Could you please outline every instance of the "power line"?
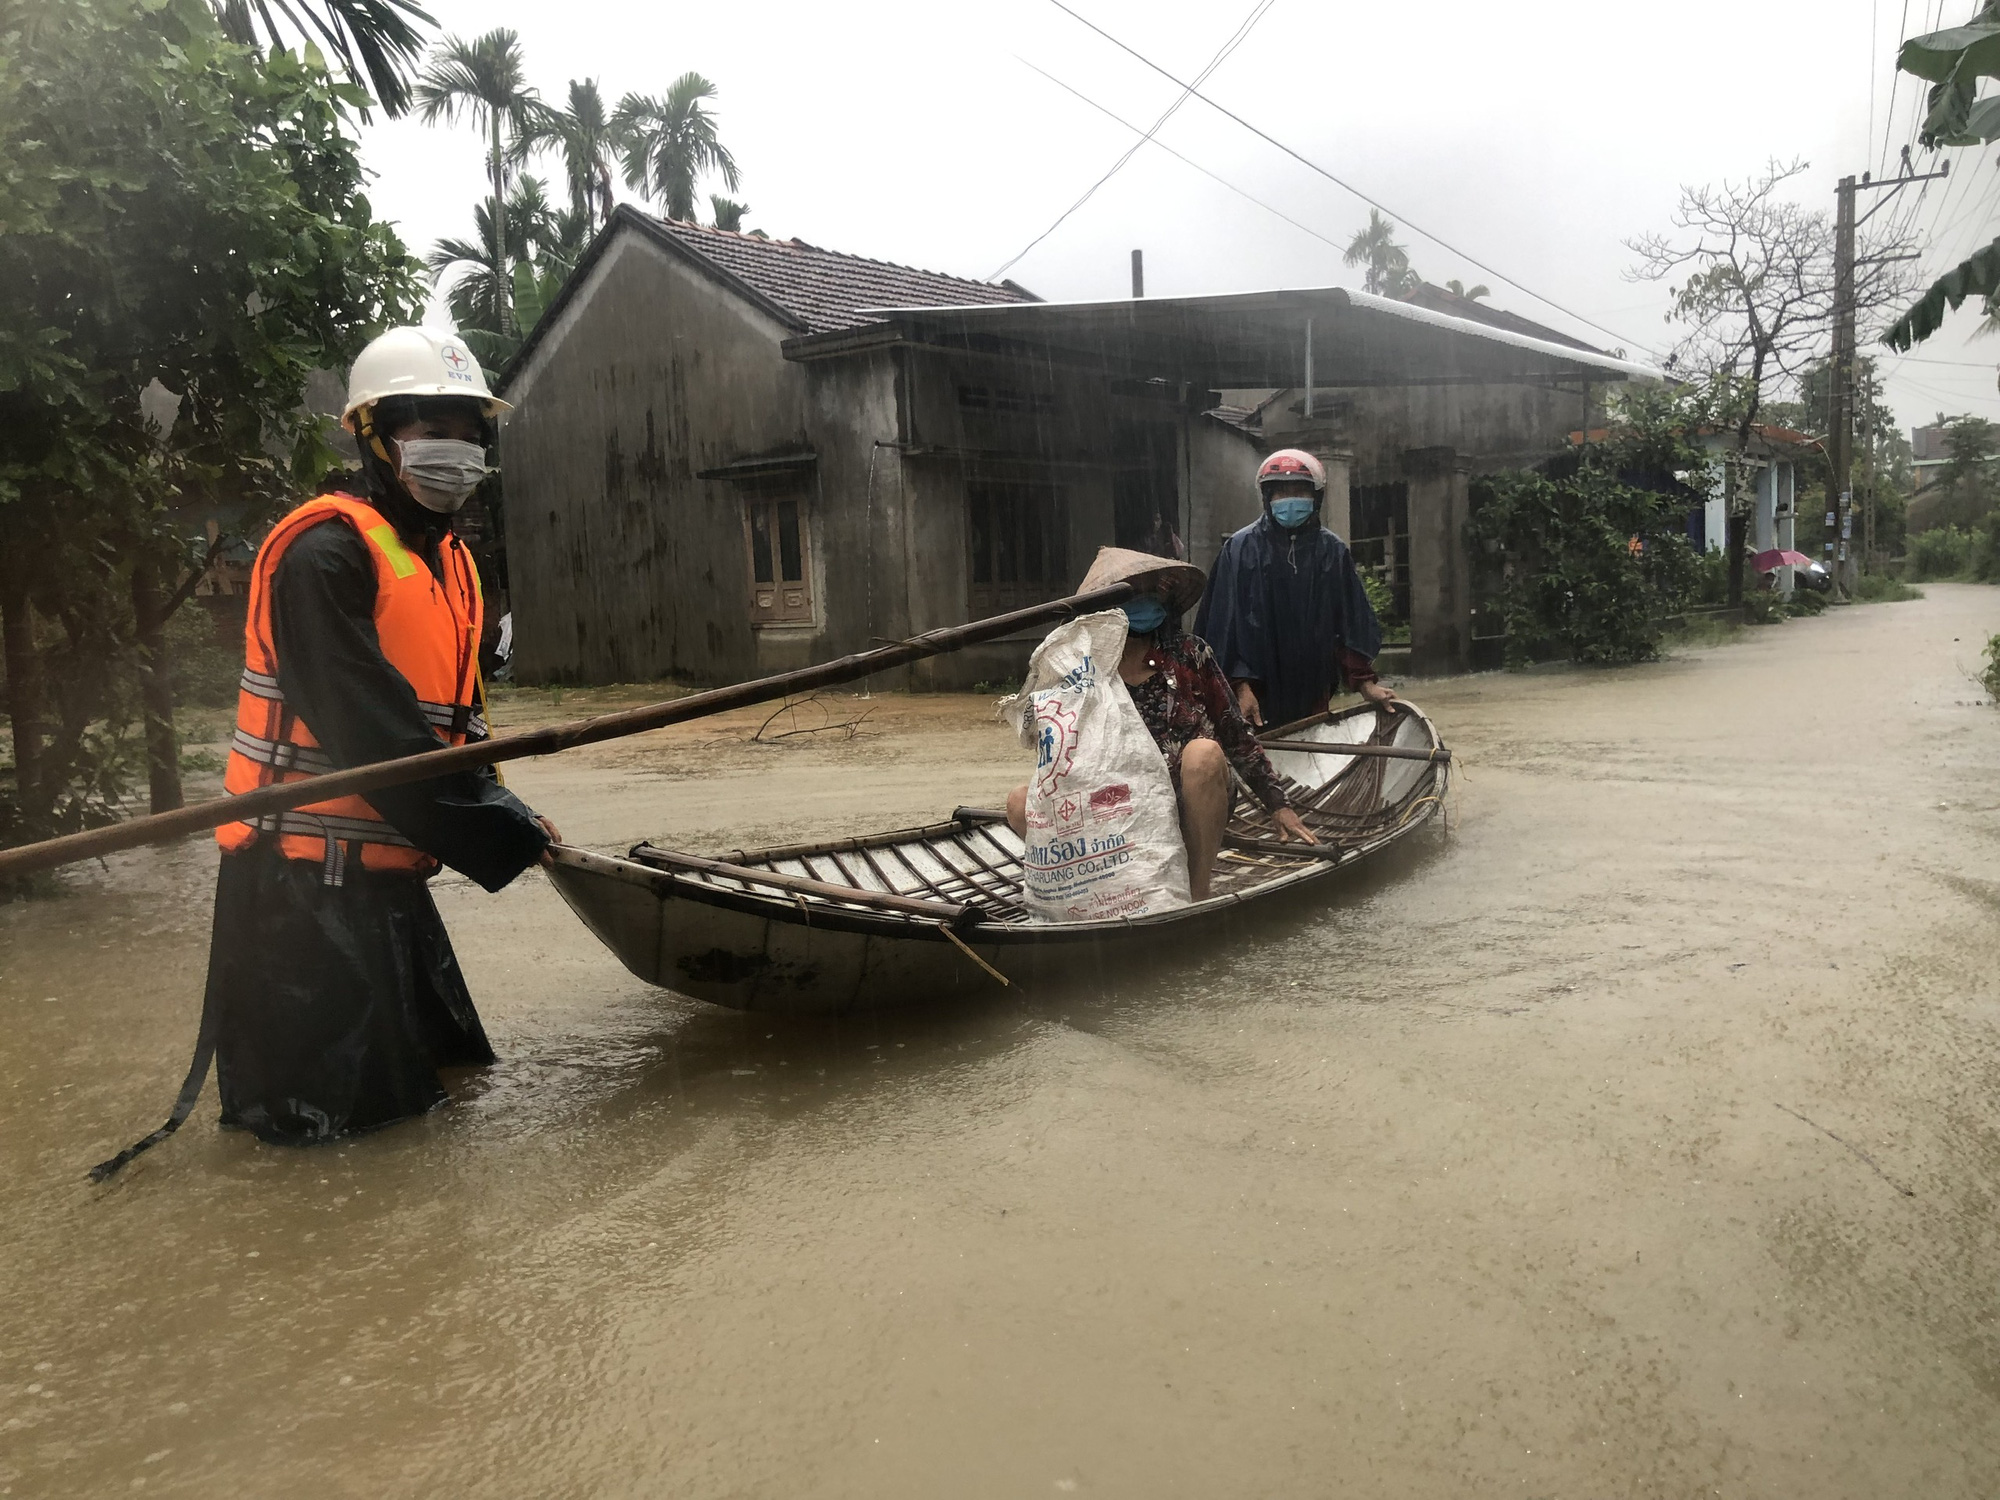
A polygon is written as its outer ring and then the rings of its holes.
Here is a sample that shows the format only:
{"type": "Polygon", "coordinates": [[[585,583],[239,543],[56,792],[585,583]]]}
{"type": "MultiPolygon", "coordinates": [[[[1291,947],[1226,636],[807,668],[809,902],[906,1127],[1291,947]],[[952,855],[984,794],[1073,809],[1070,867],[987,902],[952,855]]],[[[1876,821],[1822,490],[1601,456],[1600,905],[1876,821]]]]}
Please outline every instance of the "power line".
{"type": "Polygon", "coordinates": [[[1151,144],[1249,202],[1338,251],[1344,248],[1339,242],[1316,230],[1189,158],[1162,141],[1148,136],[1144,129],[1123,118],[1110,109],[1026,59],[1018,56],[1016,60],[1133,133],[1143,136],[1140,145],[1151,144]]]}
{"type": "Polygon", "coordinates": [[[1878,0],[1871,0],[1869,45],[1867,49],[1869,85],[1870,89],[1868,118],[1864,144],[1872,142],[1878,70],[1875,61],[1875,53],[1879,38],[1878,0]]]}
{"type": "MultiPolygon", "coordinates": [[[[1884,116],[1884,133],[1877,171],[1878,176],[1887,172],[1889,143],[1893,131],[1896,97],[1900,82],[1900,68],[1892,65],[1892,77],[1890,93],[1884,116]]],[[[1898,24],[1897,41],[1898,56],[1906,33],[1909,5],[1909,0],[1903,0],[1901,17],[1898,24]]],[[[1872,114],[1873,76],[1871,69],[1871,110],[1872,114]]],[[[1871,53],[1876,38],[1871,34],[1871,53]]]]}
{"type": "Polygon", "coordinates": [[[1907,362],[1921,364],[1993,371],[2000,368],[2000,353],[1996,353],[1995,359],[1989,361],[1955,360],[1927,358],[1908,355],[1895,356],[1897,366],[1907,362]]]}
{"type": "Polygon", "coordinates": [[[1242,43],[1276,1],[1259,0],[1239,27],[1196,78],[1195,85],[1189,85],[1125,153],[1047,228],[1019,252],[987,277],[987,281],[996,281],[1057,229],[1128,163],[1145,144],[1150,141],[1191,96],[1194,87],[1205,81],[1242,43]]]}
{"type": "Polygon", "coordinates": [[[1422,227],[1213,100],[1082,15],[1060,0],[1050,0],[1051,4],[1150,69],[1323,178],[1342,188],[1369,206],[1400,221],[1404,227],[1481,270],[1583,324],[1633,347],[1648,348],[1644,343],[1609,328],[1564,306],[1422,227]]]}

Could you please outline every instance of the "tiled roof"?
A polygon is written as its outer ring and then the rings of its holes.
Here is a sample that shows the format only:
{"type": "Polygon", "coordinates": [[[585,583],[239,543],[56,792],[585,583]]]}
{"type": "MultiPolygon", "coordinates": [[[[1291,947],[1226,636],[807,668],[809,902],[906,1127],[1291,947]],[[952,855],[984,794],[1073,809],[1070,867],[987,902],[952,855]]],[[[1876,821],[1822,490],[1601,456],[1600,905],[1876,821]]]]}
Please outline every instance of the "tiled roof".
{"type": "Polygon", "coordinates": [[[775,240],[636,214],[651,231],[726,271],[790,317],[808,335],[866,326],[881,321],[856,311],[863,308],[1012,304],[1040,300],[1013,283],[993,284],[830,251],[796,240],[775,240]]]}

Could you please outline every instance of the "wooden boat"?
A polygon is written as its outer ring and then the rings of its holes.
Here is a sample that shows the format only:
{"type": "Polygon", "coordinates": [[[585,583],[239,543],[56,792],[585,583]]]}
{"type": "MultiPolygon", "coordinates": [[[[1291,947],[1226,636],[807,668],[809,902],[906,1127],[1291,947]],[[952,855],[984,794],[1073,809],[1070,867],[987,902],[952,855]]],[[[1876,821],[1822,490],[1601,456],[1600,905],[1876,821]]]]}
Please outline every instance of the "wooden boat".
{"type": "Polygon", "coordinates": [[[1197,933],[1251,902],[1322,880],[1408,836],[1442,810],[1450,758],[1430,720],[1407,702],[1396,714],[1361,705],[1266,732],[1267,749],[1319,846],[1281,841],[1262,810],[1240,785],[1208,900],[1144,917],[1062,924],[1031,921],[1021,903],[1023,845],[998,811],[960,808],[944,823],[849,839],[703,857],[639,843],[623,859],[558,845],[550,878],[575,912],[635,975],[663,988],[736,1009],[777,1013],[838,1012],[861,1006],[962,995],[1035,978],[1084,955],[1156,948],[1168,934],[1197,933]],[[1352,755],[1284,746],[1361,746],[1352,755]]]}

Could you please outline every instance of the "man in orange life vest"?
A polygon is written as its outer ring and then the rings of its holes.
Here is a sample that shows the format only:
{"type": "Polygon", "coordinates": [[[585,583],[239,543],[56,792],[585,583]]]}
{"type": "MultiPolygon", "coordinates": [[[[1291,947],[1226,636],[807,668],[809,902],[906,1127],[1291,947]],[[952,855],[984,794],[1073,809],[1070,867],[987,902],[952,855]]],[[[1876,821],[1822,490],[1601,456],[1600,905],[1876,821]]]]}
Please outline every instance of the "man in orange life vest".
{"type": "MultiPolygon", "coordinates": [[[[495,892],[543,856],[557,831],[502,787],[489,767],[223,826],[208,983],[195,1064],[167,1125],[97,1171],[103,1177],[180,1125],[198,1097],[211,1055],[217,1061],[223,1121],[276,1143],[314,1143],[420,1114],[445,1101],[438,1070],[495,1060],[425,881],[443,863],[495,892]]],[[[365,496],[336,492],[306,502],[280,520],[260,548],[253,570],[238,720],[225,780],[231,793],[486,737],[478,670],[483,608],[477,573],[450,520],[486,474],[494,417],[508,408],[489,393],[478,364],[456,338],[419,328],[396,328],[369,344],[354,364],[343,421],[361,445],[365,496]]]]}

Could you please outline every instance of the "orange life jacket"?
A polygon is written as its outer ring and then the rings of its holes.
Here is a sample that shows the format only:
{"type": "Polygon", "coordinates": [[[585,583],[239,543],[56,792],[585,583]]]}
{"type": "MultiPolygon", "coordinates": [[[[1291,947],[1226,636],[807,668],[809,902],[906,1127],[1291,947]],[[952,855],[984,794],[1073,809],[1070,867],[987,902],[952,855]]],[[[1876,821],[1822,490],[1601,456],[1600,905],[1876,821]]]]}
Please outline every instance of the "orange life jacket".
{"type": "MultiPolygon", "coordinates": [[[[384,656],[410,683],[441,744],[456,745],[488,735],[480,709],[477,656],[484,611],[476,569],[464,546],[448,532],[441,541],[442,581],[402,543],[392,525],[370,503],[337,493],[310,500],[281,519],[259,548],[252,572],[237,723],[226,769],[225,788],[234,795],[336,769],[315,737],[282,697],[271,619],[271,589],[279,563],[293,541],[314,524],[345,523],[365,541],[377,575],[373,618],[384,656]]],[[[217,828],[217,841],[225,851],[239,851],[273,835],[287,858],[322,862],[326,884],[341,884],[347,859],[357,853],[365,869],[430,873],[439,862],[410,843],[361,796],[346,796],[217,828]]]]}

